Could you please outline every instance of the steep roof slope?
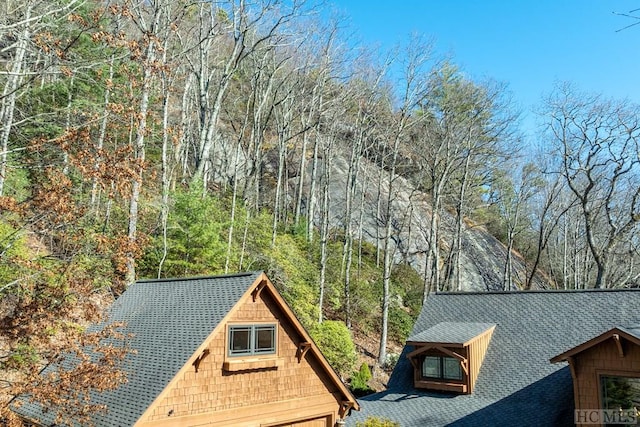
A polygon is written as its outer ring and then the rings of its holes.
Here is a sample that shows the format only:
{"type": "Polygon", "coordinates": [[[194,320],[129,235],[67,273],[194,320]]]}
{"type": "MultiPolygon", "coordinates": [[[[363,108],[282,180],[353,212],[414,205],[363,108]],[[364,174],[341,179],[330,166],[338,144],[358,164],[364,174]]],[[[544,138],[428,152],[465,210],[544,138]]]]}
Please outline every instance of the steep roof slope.
{"type": "Polygon", "coordinates": [[[414,335],[408,336],[407,342],[433,342],[463,344],[466,343],[495,326],[495,324],[489,323],[459,322],[441,322],[436,325],[423,330],[414,335]]]}
{"type": "MultiPolygon", "coordinates": [[[[620,337],[637,345],[640,345],[640,325],[632,325],[627,327],[623,326],[617,326],[591,339],[552,358],[550,362],[555,363],[562,361],[569,361],[570,358],[592,347],[596,346],[609,339],[614,339],[620,343],[620,337]]],[[[624,355],[624,349],[620,344],[619,351],[624,355]]]]}
{"type": "Polygon", "coordinates": [[[410,336],[418,336],[442,322],[471,322],[497,324],[494,331],[472,395],[457,395],[420,391],[413,388],[413,370],[405,355],[412,349],[406,346],[390,379],[387,391],[360,399],[362,411],[348,419],[348,426],[373,415],[386,417],[399,422],[405,427],[432,425],[573,425],[573,393],[571,376],[566,364],[551,364],[551,358],[620,324],[637,324],[640,319],[640,290],[587,290],[581,291],[549,291],[470,293],[447,293],[430,295],[410,336]]]}
{"type": "MultiPolygon", "coordinates": [[[[260,276],[262,271],[234,275],[183,279],[139,281],[129,287],[111,307],[109,321],[126,322],[125,332],[133,335],[130,345],[137,353],[126,358],[123,368],[127,371],[128,382],[120,386],[116,390],[93,394],[92,403],[103,404],[110,408],[119,408],[94,417],[96,427],[133,425],[208,336],[260,276]]],[[[55,417],[54,411],[43,412],[40,406],[24,400],[17,412],[32,419],[38,419],[44,425],[52,425],[55,417]]]]}

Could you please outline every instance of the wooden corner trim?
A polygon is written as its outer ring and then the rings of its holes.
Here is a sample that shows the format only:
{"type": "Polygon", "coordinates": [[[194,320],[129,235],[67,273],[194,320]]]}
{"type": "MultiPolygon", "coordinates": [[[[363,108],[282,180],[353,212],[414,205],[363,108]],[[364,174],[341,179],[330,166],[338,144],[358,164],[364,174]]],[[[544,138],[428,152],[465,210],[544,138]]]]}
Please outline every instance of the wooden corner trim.
{"type": "Polygon", "coordinates": [[[623,346],[619,334],[613,334],[612,337],[616,345],[618,352],[618,353],[621,358],[625,357],[623,346]]]}
{"type": "Polygon", "coordinates": [[[350,401],[343,401],[345,400],[341,401],[339,413],[339,418],[344,419],[345,417],[348,413],[354,406],[354,402],[350,401]]]}
{"type": "Polygon", "coordinates": [[[262,291],[267,285],[267,280],[263,278],[255,288],[252,293],[252,296],[253,302],[257,302],[256,301],[262,291]]]}
{"type": "Polygon", "coordinates": [[[296,356],[298,360],[298,363],[301,363],[301,361],[304,357],[306,353],[310,350],[311,346],[311,342],[303,341],[305,342],[300,342],[297,349],[296,356]]]}
{"type": "Polygon", "coordinates": [[[448,355],[461,361],[461,362],[466,361],[465,357],[455,352],[439,346],[437,346],[434,348],[448,355]]]}

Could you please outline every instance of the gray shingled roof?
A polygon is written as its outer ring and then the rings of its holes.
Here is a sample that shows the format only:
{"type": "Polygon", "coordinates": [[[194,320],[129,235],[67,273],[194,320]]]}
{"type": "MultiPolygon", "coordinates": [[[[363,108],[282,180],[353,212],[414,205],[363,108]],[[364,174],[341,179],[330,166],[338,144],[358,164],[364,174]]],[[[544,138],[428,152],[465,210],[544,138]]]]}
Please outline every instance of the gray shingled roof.
{"type": "Polygon", "coordinates": [[[346,424],[352,426],[370,416],[386,417],[398,422],[404,427],[443,426],[513,425],[526,426],[555,425],[573,425],[573,392],[571,376],[566,363],[550,363],[551,358],[621,324],[638,324],[640,319],[640,290],[592,290],[588,291],[548,291],[481,293],[447,293],[430,295],[410,336],[415,337],[445,322],[492,323],[496,325],[472,395],[460,395],[414,390],[412,367],[405,355],[414,348],[406,346],[390,379],[387,391],[360,398],[361,411],[352,413],[346,424]]]}
{"type": "MultiPolygon", "coordinates": [[[[91,403],[104,404],[111,408],[119,408],[94,417],[95,427],[130,426],[137,420],[204,341],[256,280],[261,271],[227,276],[139,281],[129,287],[112,306],[109,320],[128,323],[124,332],[134,334],[129,345],[138,352],[127,356],[124,367],[128,374],[128,382],[115,390],[93,394],[91,403]]],[[[44,413],[40,406],[23,399],[23,405],[16,412],[33,419],[39,419],[45,425],[53,425],[54,414],[50,411],[44,413]]]]}
{"type": "Polygon", "coordinates": [[[636,338],[640,339],[640,325],[636,324],[635,325],[631,325],[626,327],[617,327],[621,330],[635,337],[636,338]]]}
{"type": "Polygon", "coordinates": [[[429,343],[436,342],[440,343],[463,344],[478,336],[496,325],[492,323],[463,322],[442,322],[425,330],[421,331],[411,336],[406,340],[409,342],[420,342],[429,343]]]}

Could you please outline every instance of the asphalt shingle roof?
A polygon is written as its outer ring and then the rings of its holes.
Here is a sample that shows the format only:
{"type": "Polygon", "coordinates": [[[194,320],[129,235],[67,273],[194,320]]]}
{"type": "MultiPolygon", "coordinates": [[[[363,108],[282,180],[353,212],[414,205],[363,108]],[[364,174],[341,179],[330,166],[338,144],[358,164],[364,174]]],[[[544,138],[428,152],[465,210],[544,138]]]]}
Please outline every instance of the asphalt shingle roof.
{"type": "MultiPolygon", "coordinates": [[[[127,289],[112,306],[109,317],[110,321],[126,323],[125,333],[134,334],[129,343],[136,353],[127,356],[123,367],[127,372],[128,382],[114,390],[92,394],[92,403],[103,404],[110,408],[119,408],[102,415],[95,415],[94,420],[95,427],[129,426],[135,423],[142,414],[175,375],[256,280],[262,272],[252,272],[226,276],[138,281],[127,289]]],[[[52,410],[46,412],[38,405],[22,398],[22,405],[17,412],[28,417],[38,419],[45,425],[53,425],[55,415],[52,410]]]]}
{"type": "Polygon", "coordinates": [[[640,339],[640,325],[636,324],[637,325],[632,325],[625,327],[623,327],[619,326],[619,330],[620,329],[635,337],[636,338],[640,339]]]}
{"type": "Polygon", "coordinates": [[[429,328],[409,337],[406,341],[413,342],[419,342],[430,343],[434,342],[456,344],[465,344],[496,325],[492,323],[463,322],[441,322],[429,328]]]}
{"type": "Polygon", "coordinates": [[[390,379],[387,391],[360,398],[361,411],[348,418],[347,425],[351,426],[371,416],[385,417],[400,423],[403,427],[505,425],[533,426],[550,425],[573,425],[573,386],[567,363],[550,363],[551,358],[621,324],[638,324],[640,319],[640,289],[630,290],[550,291],[479,293],[448,293],[431,295],[426,302],[410,336],[421,336],[441,324],[476,323],[496,325],[472,395],[458,395],[413,389],[413,370],[406,356],[414,347],[406,346],[390,379]]]}

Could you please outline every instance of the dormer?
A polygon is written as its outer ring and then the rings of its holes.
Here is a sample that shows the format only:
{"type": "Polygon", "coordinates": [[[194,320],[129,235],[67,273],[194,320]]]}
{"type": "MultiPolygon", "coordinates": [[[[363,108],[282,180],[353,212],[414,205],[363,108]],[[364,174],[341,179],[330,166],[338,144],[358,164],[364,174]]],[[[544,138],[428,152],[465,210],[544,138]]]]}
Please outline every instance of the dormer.
{"type": "Polygon", "coordinates": [[[414,372],[414,388],[445,391],[465,394],[472,393],[480,368],[496,325],[488,323],[456,322],[443,322],[410,336],[406,343],[414,348],[407,356],[411,362],[414,372]]]}

